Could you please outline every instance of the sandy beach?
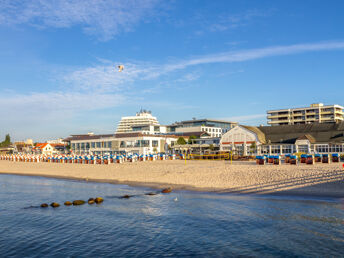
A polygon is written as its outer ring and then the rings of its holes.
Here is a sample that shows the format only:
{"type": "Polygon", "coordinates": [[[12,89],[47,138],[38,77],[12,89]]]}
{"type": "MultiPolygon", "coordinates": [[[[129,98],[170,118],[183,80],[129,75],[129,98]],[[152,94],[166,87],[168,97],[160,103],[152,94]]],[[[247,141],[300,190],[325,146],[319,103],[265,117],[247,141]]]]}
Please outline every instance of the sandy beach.
{"type": "Polygon", "coordinates": [[[186,161],[176,160],[172,161],[142,162],[104,165],[38,163],[29,163],[5,161],[0,161],[0,173],[72,179],[104,182],[161,188],[170,186],[177,189],[218,192],[265,194],[282,194],[323,196],[344,197],[344,173],[341,163],[308,165],[302,164],[295,166],[284,164],[279,166],[271,165],[260,166],[252,162],[238,162],[210,161],[186,161]]]}

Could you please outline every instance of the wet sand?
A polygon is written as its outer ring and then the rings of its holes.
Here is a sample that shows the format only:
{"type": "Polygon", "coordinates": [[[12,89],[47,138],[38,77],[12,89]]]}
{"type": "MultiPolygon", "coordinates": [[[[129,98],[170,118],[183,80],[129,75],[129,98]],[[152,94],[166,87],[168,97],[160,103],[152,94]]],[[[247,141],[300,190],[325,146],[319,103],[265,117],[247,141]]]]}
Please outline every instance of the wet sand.
{"type": "Polygon", "coordinates": [[[288,164],[259,166],[252,162],[238,162],[212,161],[186,161],[177,160],[173,161],[165,161],[143,162],[103,165],[69,164],[41,163],[31,163],[4,161],[0,161],[0,173],[70,179],[94,181],[158,188],[171,187],[178,189],[214,192],[227,192],[241,194],[277,194],[300,195],[344,197],[344,173],[341,163],[307,165],[301,164],[294,166],[288,164]]]}

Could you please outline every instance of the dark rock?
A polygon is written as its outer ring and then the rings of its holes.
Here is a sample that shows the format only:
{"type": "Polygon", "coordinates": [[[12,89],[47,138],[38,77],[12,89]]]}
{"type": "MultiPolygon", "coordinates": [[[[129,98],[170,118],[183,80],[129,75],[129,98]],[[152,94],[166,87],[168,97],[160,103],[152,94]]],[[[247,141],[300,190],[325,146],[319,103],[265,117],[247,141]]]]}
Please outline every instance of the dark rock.
{"type": "Polygon", "coordinates": [[[128,199],[133,196],[128,195],[124,195],[121,197],[120,198],[128,199]]]}
{"type": "Polygon", "coordinates": [[[154,196],[152,195],[157,195],[157,193],[155,192],[151,192],[147,193],[144,195],[154,196]]]}
{"type": "Polygon", "coordinates": [[[94,202],[98,204],[103,202],[105,200],[101,197],[96,197],[94,200],[94,202]]]}
{"type": "Polygon", "coordinates": [[[73,204],[71,203],[73,202],[67,201],[63,204],[66,206],[69,206],[73,204]]]}
{"type": "Polygon", "coordinates": [[[88,203],[89,204],[94,204],[95,203],[95,199],[93,198],[89,198],[88,203]]]}
{"type": "Polygon", "coordinates": [[[60,204],[55,202],[54,202],[49,205],[54,208],[61,206],[60,205],[60,204]]]}
{"type": "Polygon", "coordinates": [[[73,203],[74,207],[76,205],[81,205],[85,204],[85,201],[81,200],[74,200],[73,203]]]}
{"type": "Polygon", "coordinates": [[[41,208],[45,208],[49,206],[47,203],[44,203],[40,205],[41,208]]]}
{"type": "Polygon", "coordinates": [[[172,192],[172,188],[168,187],[170,188],[166,188],[161,191],[163,193],[171,193],[172,192]]]}

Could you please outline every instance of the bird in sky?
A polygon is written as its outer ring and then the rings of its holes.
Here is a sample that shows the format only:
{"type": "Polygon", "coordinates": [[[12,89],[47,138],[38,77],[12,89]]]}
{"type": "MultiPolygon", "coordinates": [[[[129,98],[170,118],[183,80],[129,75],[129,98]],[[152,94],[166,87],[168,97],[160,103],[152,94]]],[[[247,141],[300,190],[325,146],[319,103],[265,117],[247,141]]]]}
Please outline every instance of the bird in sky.
{"type": "Polygon", "coordinates": [[[124,65],[118,65],[118,72],[122,72],[124,68],[124,65]]]}

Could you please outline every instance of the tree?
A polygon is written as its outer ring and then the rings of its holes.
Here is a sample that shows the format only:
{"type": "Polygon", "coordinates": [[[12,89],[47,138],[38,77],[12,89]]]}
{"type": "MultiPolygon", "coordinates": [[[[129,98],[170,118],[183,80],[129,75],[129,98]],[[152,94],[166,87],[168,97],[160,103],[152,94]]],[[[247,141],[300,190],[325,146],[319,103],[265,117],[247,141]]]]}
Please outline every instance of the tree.
{"type": "Polygon", "coordinates": [[[179,137],[177,141],[177,144],[180,145],[185,145],[186,143],[185,139],[183,137],[179,137]]]}
{"type": "Polygon", "coordinates": [[[7,146],[11,145],[11,141],[10,136],[8,133],[5,137],[5,140],[4,141],[0,143],[0,147],[9,147],[7,146]]]}
{"type": "Polygon", "coordinates": [[[255,152],[256,148],[257,147],[255,142],[253,142],[250,146],[250,152],[253,153],[255,152]]]}
{"type": "Polygon", "coordinates": [[[191,135],[188,140],[188,144],[192,144],[194,139],[197,139],[197,136],[193,135],[191,135]]]}
{"type": "Polygon", "coordinates": [[[210,144],[209,147],[209,148],[212,152],[215,148],[213,144],[210,144]]]}

